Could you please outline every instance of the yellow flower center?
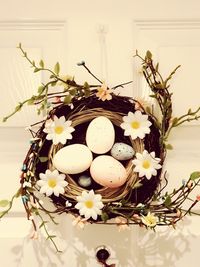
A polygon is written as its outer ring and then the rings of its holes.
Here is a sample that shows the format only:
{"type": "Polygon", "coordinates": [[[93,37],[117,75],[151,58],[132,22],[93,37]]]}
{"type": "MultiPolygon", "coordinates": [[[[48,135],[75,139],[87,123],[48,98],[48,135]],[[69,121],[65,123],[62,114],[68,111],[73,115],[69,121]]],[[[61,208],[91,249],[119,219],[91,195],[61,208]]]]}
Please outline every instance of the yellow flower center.
{"type": "Polygon", "coordinates": [[[57,183],[56,179],[52,178],[51,177],[48,181],[48,186],[52,188],[54,188],[57,184],[57,183]]]}
{"type": "Polygon", "coordinates": [[[148,169],[150,166],[150,162],[148,160],[144,160],[142,166],[143,168],[148,169]]]}
{"type": "Polygon", "coordinates": [[[135,121],[131,122],[131,127],[134,129],[138,129],[140,127],[140,123],[138,121],[135,121]]]}
{"type": "Polygon", "coordinates": [[[61,134],[62,133],[64,129],[63,126],[56,126],[54,131],[55,131],[56,134],[61,134]]]}
{"type": "Polygon", "coordinates": [[[89,200],[85,201],[85,206],[90,209],[93,208],[94,204],[93,201],[89,200]]]}
{"type": "Polygon", "coordinates": [[[149,225],[153,225],[156,224],[156,218],[154,216],[150,215],[148,216],[146,217],[148,218],[146,218],[149,225]]]}

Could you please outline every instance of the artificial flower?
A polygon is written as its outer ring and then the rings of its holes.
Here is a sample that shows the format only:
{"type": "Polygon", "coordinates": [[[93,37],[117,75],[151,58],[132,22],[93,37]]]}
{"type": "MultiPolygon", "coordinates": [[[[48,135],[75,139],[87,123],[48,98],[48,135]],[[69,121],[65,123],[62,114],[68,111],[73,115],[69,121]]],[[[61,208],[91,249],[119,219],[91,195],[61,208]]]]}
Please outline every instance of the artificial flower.
{"type": "Polygon", "coordinates": [[[52,140],[55,145],[59,143],[65,144],[68,139],[72,139],[72,137],[71,133],[76,130],[72,127],[71,126],[72,122],[70,120],[66,121],[64,116],[62,116],[59,118],[56,116],[54,116],[53,120],[51,119],[47,121],[46,120],[45,128],[42,130],[46,133],[47,133],[46,139],[48,140],[52,140]]]}
{"type": "Polygon", "coordinates": [[[146,225],[148,227],[155,227],[158,221],[158,217],[153,214],[149,212],[148,213],[146,216],[142,216],[141,221],[142,219],[142,223],[146,225]]]}
{"type": "Polygon", "coordinates": [[[73,215],[74,219],[72,223],[73,226],[75,226],[80,229],[83,229],[86,223],[87,223],[87,219],[83,218],[81,218],[81,216],[74,217],[73,215]]]}
{"type": "Polygon", "coordinates": [[[97,216],[100,215],[101,215],[102,211],[101,210],[103,207],[104,206],[101,200],[102,198],[103,197],[99,194],[95,194],[93,190],[88,191],[90,192],[83,191],[81,196],[78,196],[77,199],[78,203],[75,206],[75,208],[79,210],[80,215],[82,215],[87,219],[89,219],[91,217],[95,220],[97,220],[97,216]]]}
{"type": "Polygon", "coordinates": [[[130,230],[130,228],[127,223],[127,219],[121,216],[119,216],[115,218],[115,221],[117,225],[119,233],[121,231],[127,230],[130,230]]]}
{"type": "Polygon", "coordinates": [[[107,84],[106,86],[104,82],[102,85],[102,86],[97,89],[98,93],[97,91],[96,96],[97,96],[99,100],[105,101],[106,100],[110,100],[112,99],[112,95],[110,94],[114,91],[112,89],[108,89],[107,84]]]}
{"type": "Polygon", "coordinates": [[[142,139],[146,136],[145,135],[150,133],[150,127],[152,124],[148,119],[148,115],[145,115],[140,112],[142,111],[137,110],[135,113],[131,112],[128,113],[128,115],[123,117],[123,121],[124,121],[121,125],[120,124],[121,128],[125,130],[124,133],[125,136],[131,136],[131,137],[133,140],[137,138],[138,136],[141,140],[142,139]]]}
{"type": "Polygon", "coordinates": [[[60,173],[56,170],[52,171],[50,170],[46,170],[45,175],[44,173],[40,173],[39,176],[41,180],[37,181],[37,185],[41,187],[40,189],[40,193],[45,194],[48,196],[49,196],[53,194],[58,197],[60,195],[58,194],[63,194],[65,190],[64,189],[68,184],[69,183],[64,180],[65,179],[65,175],[63,174],[58,174],[60,173]]]}
{"type": "Polygon", "coordinates": [[[157,170],[161,168],[162,166],[158,163],[162,160],[160,158],[156,158],[155,156],[155,152],[147,153],[149,152],[145,150],[141,153],[136,153],[136,159],[132,160],[132,162],[135,166],[134,171],[139,173],[139,177],[147,176],[145,177],[148,179],[149,179],[153,176],[157,175],[157,170]]]}

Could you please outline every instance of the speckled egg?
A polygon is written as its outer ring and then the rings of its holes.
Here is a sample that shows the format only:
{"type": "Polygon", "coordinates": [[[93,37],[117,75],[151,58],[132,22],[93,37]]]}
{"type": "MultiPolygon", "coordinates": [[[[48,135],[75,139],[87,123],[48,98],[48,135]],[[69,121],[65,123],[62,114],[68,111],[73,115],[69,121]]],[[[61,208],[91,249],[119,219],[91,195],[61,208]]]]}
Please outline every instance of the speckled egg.
{"type": "Polygon", "coordinates": [[[88,147],[82,144],[73,144],[65,147],[59,150],[55,155],[53,159],[53,164],[56,169],[63,173],[68,174],[77,174],[83,172],[89,168],[92,162],[93,158],[92,152],[90,151],[88,147]]]}
{"type": "Polygon", "coordinates": [[[84,187],[89,187],[91,185],[92,179],[90,176],[86,175],[81,175],[78,179],[78,183],[80,186],[86,188],[84,187]]]}
{"type": "Polygon", "coordinates": [[[107,118],[103,116],[99,116],[91,121],[87,129],[86,134],[86,141],[87,145],[91,151],[97,154],[103,154],[108,152],[112,147],[114,143],[115,138],[115,134],[114,127],[111,121],[107,118]]]}
{"type": "Polygon", "coordinates": [[[111,150],[111,154],[115,159],[123,161],[124,160],[128,160],[132,158],[134,156],[135,152],[134,150],[130,145],[123,143],[119,142],[121,143],[115,143],[111,150]]]}
{"type": "Polygon", "coordinates": [[[126,170],[122,164],[111,156],[106,155],[102,155],[97,157],[93,160],[93,161],[90,167],[90,173],[95,182],[103,186],[111,188],[115,188],[119,187],[125,183],[127,178],[127,175],[126,170]]]}

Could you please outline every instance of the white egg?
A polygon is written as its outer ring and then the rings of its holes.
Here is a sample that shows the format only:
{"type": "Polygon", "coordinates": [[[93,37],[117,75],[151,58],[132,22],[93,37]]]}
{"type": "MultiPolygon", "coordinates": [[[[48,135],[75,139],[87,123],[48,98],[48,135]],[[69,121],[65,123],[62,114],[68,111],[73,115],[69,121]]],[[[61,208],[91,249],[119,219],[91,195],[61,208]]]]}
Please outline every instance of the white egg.
{"type": "Polygon", "coordinates": [[[56,169],[63,173],[68,174],[77,174],[82,172],[88,169],[90,166],[93,159],[93,156],[91,152],[87,146],[80,144],[73,144],[65,147],[59,150],[55,155],[53,159],[53,164],[56,169]]]}
{"type": "Polygon", "coordinates": [[[106,155],[102,155],[97,157],[96,157],[93,161],[90,167],[90,173],[92,178],[99,184],[106,187],[113,188],[119,187],[125,183],[127,178],[127,175],[125,167],[118,161],[111,156],[106,155]]]}
{"type": "Polygon", "coordinates": [[[103,116],[99,116],[91,121],[87,129],[86,136],[86,141],[87,145],[91,151],[97,154],[103,154],[109,151],[112,147],[114,143],[115,138],[115,134],[114,127],[111,121],[107,118],[103,116]]]}

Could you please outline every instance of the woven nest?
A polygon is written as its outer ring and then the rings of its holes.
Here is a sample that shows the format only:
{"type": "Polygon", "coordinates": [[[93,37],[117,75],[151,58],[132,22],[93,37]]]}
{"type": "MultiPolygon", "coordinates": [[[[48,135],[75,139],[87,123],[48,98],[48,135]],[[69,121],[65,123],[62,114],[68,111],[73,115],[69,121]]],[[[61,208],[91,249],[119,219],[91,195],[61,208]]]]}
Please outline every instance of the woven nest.
{"type": "MultiPolygon", "coordinates": [[[[76,143],[82,144],[86,144],[85,139],[86,131],[89,124],[93,119],[99,116],[105,116],[113,123],[115,130],[115,142],[122,142],[132,146],[135,152],[141,152],[145,149],[149,151],[155,151],[156,157],[163,159],[164,152],[160,150],[159,141],[159,131],[154,124],[153,120],[150,118],[148,119],[152,122],[150,134],[148,135],[142,140],[138,138],[135,140],[125,136],[123,131],[119,125],[123,122],[122,117],[128,114],[129,111],[135,112],[135,103],[132,98],[113,95],[112,100],[103,102],[99,100],[94,96],[73,101],[74,109],[72,110],[66,105],[62,104],[53,109],[49,116],[65,116],[66,120],[72,120],[72,125],[75,129],[72,140],[68,140],[65,146],[76,143]]],[[[141,181],[142,186],[134,190],[134,185],[138,180],[138,174],[133,171],[134,167],[131,159],[123,162],[122,163],[126,169],[127,177],[125,184],[117,188],[112,188],[102,187],[93,180],[92,183],[88,188],[82,188],[77,182],[77,175],[66,175],[66,179],[68,184],[64,194],[58,197],[54,196],[50,196],[56,206],[59,207],[64,206],[67,199],[72,200],[76,200],[76,197],[80,195],[83,190],[87,190],[94,189],[95,193],[98,193],[102,195],[102,201],[105,203],[110,203],[128,198],[133,203],[138,203],[148,201],[153,195],[160,182],[160,178],[161,170],[159,170],[157,176],[155,176],[150,180],[145,179],[141,181]]],[[[57,151],[61,149],[64,145],[54,145],[49,141],[45,139],[46,135],[43,131],[45,125],[44,123],[38,132],[37,137],[41,139],[43,144],[39,152],[40,157],[48,156],[48,162],[42,162],[39,161],[35,162],[35,173],[38,180],[39,178],[39,173],[43,172],[47,169],[54,169],[52,162],[53,157],[57,151]]],[[[98,155],[93,154],[94,158],[98,155]]],[[[90,172],[86,171],[86,175],[90,172]]]]}

